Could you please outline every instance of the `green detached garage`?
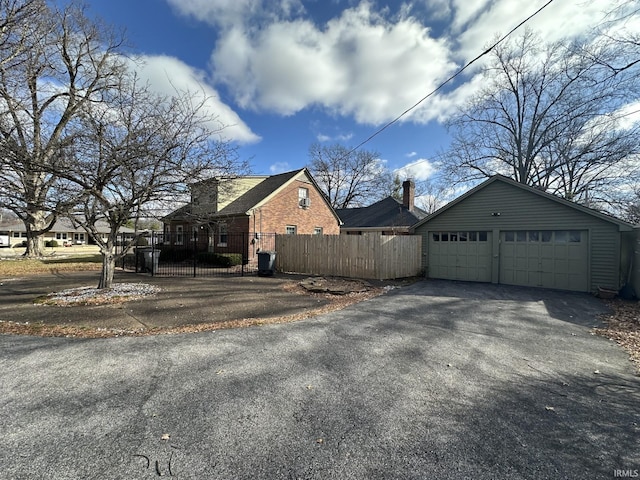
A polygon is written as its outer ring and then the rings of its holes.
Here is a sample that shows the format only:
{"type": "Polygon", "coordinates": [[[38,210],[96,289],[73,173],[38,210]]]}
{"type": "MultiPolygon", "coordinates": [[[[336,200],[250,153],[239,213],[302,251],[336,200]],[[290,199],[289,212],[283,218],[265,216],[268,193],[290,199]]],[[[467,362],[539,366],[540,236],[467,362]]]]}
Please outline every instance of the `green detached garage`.
{"type": "Polygon", "coordinates": [[[516,182],[497,174],[413,226],[411,231],[423,237],[423,266],[428,278],[486,282],[587,292],[596,292],[598,287],[617,290],[625,283],[629,272],[635,236],[633,225],[618,219],[516,182]]]}

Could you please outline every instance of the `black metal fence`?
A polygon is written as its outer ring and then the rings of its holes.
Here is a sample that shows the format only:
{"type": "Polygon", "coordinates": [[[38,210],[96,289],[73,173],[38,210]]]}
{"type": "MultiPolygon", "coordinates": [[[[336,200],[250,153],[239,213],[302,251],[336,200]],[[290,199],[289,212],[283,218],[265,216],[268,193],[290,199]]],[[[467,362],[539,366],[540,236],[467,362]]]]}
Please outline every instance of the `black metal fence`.
{"type": "Polygon", "coordinates": [[[230,233],[222,235],[210,235],[203,231],[199,230],[192,232],[177,233],[147,232],[139,235],[133,245],[131,245],[132,235],[123,234],[118,243],[119,253],[125,253],[119,266],[124,269],[139,272],[146,272],[155,276],[215,276],[256,274],[258,270],[258,252],[275,250],[275,234],[266,234],[230,233]]]}

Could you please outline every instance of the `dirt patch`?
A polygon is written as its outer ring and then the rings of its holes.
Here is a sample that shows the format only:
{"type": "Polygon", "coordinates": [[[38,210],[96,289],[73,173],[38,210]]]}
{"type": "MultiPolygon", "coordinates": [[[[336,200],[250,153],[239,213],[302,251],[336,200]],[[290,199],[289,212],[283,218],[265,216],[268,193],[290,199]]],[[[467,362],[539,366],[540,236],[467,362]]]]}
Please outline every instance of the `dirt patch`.
{"type": "Polygon", "coordinates": [[[335,295],[343,295],[355,293],[362,293],[376,289],[368,282],[364,280],[354,279],[347,279],[331,277],[310,277],[300,282],[300,286],[307,291],[314,293],[327,293],[335,295]]]}

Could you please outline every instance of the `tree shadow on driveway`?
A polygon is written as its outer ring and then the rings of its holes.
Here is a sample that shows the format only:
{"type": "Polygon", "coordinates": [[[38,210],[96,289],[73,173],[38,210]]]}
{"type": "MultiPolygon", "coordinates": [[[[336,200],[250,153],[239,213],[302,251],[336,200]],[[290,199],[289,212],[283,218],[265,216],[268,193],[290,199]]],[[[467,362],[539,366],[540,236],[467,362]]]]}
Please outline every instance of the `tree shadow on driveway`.
{"type": "Polygon", "coordinates": [[[417,284],[338,311],[296,323],[186,335],[81,341],[62,339],[2,339],[0,379],[5,387],[0,425],[5,433],[0,458],[9,477],[26,478],[45,472],[56,478],[157,478],[157,471],[180,478],[311,478],[574,479],[614,477],[614,470],[640,470],[638,422],[640,382],[622,350],[604,338],[592,336],[588,328],[591,305],[582,310],[582,297],[564,297],[580,321],[561,320],[538,301],[420,295],[426,286],[417,284]],[[37,348],[32,354],[19,345],[24,341],[37,348]],[[25,452],[39,452],[27,458],[20,456],[25,452]]]}

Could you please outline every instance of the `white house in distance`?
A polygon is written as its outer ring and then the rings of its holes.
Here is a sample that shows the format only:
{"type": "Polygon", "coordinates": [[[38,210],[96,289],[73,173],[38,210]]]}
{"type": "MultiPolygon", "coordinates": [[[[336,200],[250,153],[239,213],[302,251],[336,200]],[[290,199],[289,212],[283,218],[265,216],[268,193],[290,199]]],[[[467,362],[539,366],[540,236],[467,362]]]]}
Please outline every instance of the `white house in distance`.
{"type": "MultiPolygon", "coordinates": [[[[79,227],[74,227],[69,219],[63,218],[56,221],[52,229],[43,235],[44,241],[48,242],[55,240],[58,246],[87,245],[95,243],[85,230],[79,227]]],[[[23,222],[17,222],[12,224],[0,226],[0,247],[11,247],[20,246],[26,239],[26,229],[23,222]]],[[[107,223],[98,221],[97,226],[99,232],[105,239],[110,230],[107,223]]],[[[126,227],[122,227],[119,233],[130,234],[134,234],[136,230],[126,227]]]]}

